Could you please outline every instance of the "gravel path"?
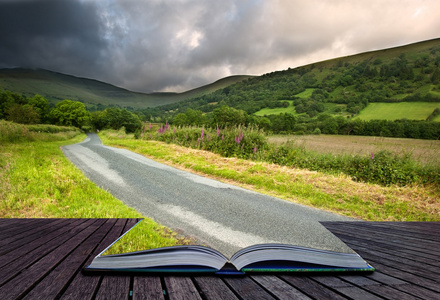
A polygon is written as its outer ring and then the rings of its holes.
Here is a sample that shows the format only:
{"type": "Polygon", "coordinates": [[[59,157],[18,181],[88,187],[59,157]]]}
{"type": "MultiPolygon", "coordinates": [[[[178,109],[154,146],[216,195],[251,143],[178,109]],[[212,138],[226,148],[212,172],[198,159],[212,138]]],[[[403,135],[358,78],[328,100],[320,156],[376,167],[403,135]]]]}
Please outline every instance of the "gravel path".
{"type": "Polygon", "coordinates": [[[344,252],[352,252],[349,248],[321,225],[318,221],[348,221],[353,219],[316,209],[292,203],[183,171],[159,163],[127,150],[104,146],[96,134],[91,134],[81,143],[63,147],[64,154],[97,185],[108,191],[127,205],[136,209],[143,214],[166,226],[179,231],[186,235],[195,237],[201,243],[215,248],[229,256],[242,247],[254,244],[270,242],[286,243],[344,252]]]}

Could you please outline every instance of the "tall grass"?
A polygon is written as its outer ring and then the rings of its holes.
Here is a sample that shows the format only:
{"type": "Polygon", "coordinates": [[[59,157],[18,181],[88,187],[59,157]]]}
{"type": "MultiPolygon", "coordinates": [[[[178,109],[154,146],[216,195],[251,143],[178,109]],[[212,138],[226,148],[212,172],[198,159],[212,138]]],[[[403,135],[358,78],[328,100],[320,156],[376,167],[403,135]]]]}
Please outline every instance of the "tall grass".
{"type": "MultiPolygon", "coordinates": [[[[64,145],[82,141],[86,136],[75,130],[56,133],[34,133],[35,128],[2,121],[0,125],[0,132],[2,136],[0,147],[0,218],[46,217],[63,218],[145,218],[138,226],[136,231],[141,233],[130,243],[118,246],[120,251],[128,251],[174,245],[178,243],[187,243],[182,239],[178,239],[175,234],[168,229],[143,216],[91,182],[73,164],[69,162],[60,149],[64,145]]],[[[53,127],[49,127],[51,131],[56,131],[53,127]]]]}
{"type": "Polygon", "coordinates": [[[421,164],[411,159],[409,155],[401,156],[385,150],[365,156],[359,155],[336,155],[307,150],[303,147],[288,143],[276,146],[268,144],[266,135],[263,131],[254,128],[236,127],[220,129],[189,127],[175,127],[167,125],[146,125],[136,137],[141,139],[162,141],[196,149],[206,150],[227,157],[235,157],[267,162],[285,166],[300,168],[332,174],[342,173],[350,176],[353,180],[384,185],[395,184],[401,186],[413,184],[438,185],[440,181],[440,166],[421,164]]]}
{"type": "Polygon", "coordinates": [[[50,141],[63,140],[77,136],[80,132],[79,128],[73,127],[59,126],[42,124],[38,125],[27,125],[19,124],[3,120],[0,120],[0,142],[5,143],[17,142],[38,141],[50,141]]]}

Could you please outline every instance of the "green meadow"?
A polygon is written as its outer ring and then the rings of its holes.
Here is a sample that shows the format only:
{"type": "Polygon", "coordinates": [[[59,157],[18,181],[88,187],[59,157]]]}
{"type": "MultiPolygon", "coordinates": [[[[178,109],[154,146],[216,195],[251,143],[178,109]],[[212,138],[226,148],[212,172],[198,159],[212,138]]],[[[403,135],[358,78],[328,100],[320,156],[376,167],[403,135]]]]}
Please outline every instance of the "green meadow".
{"type": "MultiPolygon", "coordinates": [[[[426,102],[402,102],[398,103],[371,103],[364,109],[360,113],[356,118],[367,121],[375,119],[384,120],[396,120],[400,119],[421,120],[425,120],[436,108],[440,108],[440,103],[426,102]]],[[[433,120],[435,121],[439,121],[439,116],[433,120]]]]}
{"type": "Polygon", "coordinates": [[[296,114],[295,108],[292,103],[294,101],[288,100],[283,100],[283,102],[289,102],[289,106],[286,108],[282,107],[278,108],[264,108],[255,113],[253,114],[257,116],[273,115],[277,115],[283,113],[287,113],[296,114]]]}

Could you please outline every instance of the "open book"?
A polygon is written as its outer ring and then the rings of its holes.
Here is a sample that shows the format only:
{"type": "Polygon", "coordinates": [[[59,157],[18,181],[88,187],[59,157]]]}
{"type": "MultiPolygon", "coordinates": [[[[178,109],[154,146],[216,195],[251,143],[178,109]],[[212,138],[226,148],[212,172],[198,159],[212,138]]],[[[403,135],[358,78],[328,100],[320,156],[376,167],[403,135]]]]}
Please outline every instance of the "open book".
{"type": "Polygon", "coordinates": [[[108,250],[132,230],[132,228],[110,245],[94,258],[90,265],[84,268],[85,272],[100,271],[134,272],[179,273],[204,273],[227,274],[242,274],[252,272],[288,272],[333,271],[365,271],[370,272],[376,270],[349,247],[347,253],[334,250],[327,250],[277,243],[258,244],[246,247],[238,251],[229,259],[217,250],[203,246],[192,245],[165,247],[119,254],[108,254],[108,250]]]}
{"type": "Polygon", "coordinates": [[[356,253],[342,253],[283,244],[261,244],[244,248],[236,253],[229,259],[215,249],[203,246],[176,246],[119,254],[102,256],[98,255],[83,271],[108,271],[131,272],[186,273],[242,274],[252,272],[275,272],[330,271],[374,271],[373,267],[366,262],[356,253]]]}

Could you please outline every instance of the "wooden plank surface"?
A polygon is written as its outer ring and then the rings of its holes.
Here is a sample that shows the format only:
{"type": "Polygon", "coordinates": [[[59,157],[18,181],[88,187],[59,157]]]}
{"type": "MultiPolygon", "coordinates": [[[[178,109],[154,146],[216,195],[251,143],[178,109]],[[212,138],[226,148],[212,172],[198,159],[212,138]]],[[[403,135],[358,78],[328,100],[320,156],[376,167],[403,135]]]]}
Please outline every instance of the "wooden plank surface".
{"type": "Polygon", "coordinates": [[[377,272],[352,274],[344,273],[316,274],[274,274],[235,276],[188,276],[125,274],[106,274],[90,275],[82,273],[82,269],[90,263],[93,258],[136,223],[138,219],[0,219],[0,299],[153,299],[160,300],[183,299],[392,299],[440,299],[440,222],[326,222],[322,224],[375,267],[377,272]]]}

